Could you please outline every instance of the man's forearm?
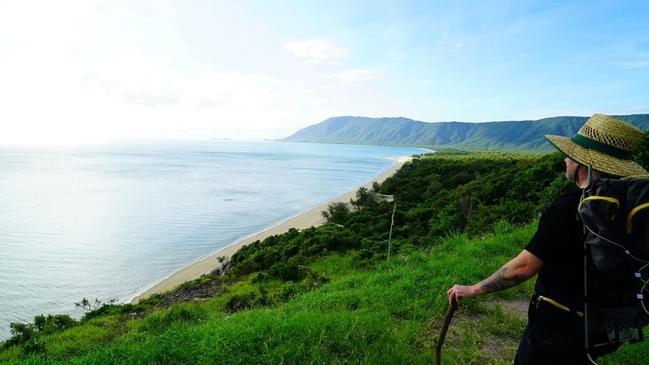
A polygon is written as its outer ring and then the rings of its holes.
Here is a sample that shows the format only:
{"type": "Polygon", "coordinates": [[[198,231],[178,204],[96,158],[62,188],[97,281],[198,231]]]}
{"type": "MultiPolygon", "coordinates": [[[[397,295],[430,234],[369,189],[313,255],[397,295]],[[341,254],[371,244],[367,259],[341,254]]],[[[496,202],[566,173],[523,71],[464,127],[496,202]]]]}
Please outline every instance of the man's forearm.
{"type": "Polygon", "coordinates": [[[512,269],[508,263],[497,271],[484,280],[479,283],[478,286],[481,294],[494,292],[504,290],[517,285],[527,280],[529,276],[518,274],[512,269]]]}
{"type": "Polygon", "coordinates": [[[449,303],[459,303],[460,297],[473,297],[477,295],[499,291],[515,286],[523,282],[537,274],[543,266],[543,262],[538,257],[524,249],[519,255],[508,262],[497,271],[479,283],[469,286],[454,284],[447,292],[449,299],[449,303]]]}

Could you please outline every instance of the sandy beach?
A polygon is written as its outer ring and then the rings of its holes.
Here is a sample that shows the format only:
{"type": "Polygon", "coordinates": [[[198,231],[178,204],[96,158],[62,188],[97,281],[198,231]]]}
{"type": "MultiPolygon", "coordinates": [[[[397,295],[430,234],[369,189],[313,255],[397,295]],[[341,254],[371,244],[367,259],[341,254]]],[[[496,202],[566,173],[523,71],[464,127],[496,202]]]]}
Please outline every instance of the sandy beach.
{"type": "MultiPolygon", "coordinates": [[[[303,213],[288,219],[274,226],[238,241],[219,250],[209,256],[197,261],[174,273],[133,298],[130,302],[135,303],[154,294],[161,293],[171,290],[183,283],[197,278],[204,274],[208,274],[220,265],[218,259],[220,256],[230,257],[238,250],[242,247],[258,240],[263,240],[270,236],[287,232],[291,228],[302,229],[321,225],[326,222],[321,213],[327,208],[329,204],[336,202],[347,202],[354,197],[360,186],[342,195],[321,204],[303,213]]],[[[410,157],[402,157],[395,159],[394,165],[366,184],[361,186],[371,188],[373,182],[381,182],[394,174],[405,163],[411,159],[410,157]]]]}

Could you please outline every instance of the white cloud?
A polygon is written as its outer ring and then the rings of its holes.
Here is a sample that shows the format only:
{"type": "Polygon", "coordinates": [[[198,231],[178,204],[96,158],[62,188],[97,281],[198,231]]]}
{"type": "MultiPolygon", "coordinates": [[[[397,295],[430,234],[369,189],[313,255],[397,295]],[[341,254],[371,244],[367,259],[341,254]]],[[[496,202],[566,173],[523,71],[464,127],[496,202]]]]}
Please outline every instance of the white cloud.
{"type": "Polygon", "coordinates": [[[442,36],[441,45],[448,48],[459,49],[463,48],[465,44],[464,43],[464,42],[459,40],[454,36],[448,33],[442,33],[442,36]]]}
{"type": "Polygon", "coordinates": [[[649,69],[649,62],[645,62],[642,61],[638,62],[614,62],[613,65],[624,68],[629,69],[649,69]]]}
{"type": "Polygon", "coordinates": [[[50,53],[45,62],[39,50],[21,50],[0,60],[0,93],[3,107],[0,113],[0,144],[48,144],[95,143],[117,139],[162,136],[174,136],[178,128],[206,128],[222,131],[212,137],[238,137],[231,131],[260,130],[267,138],[282,137],[289,134],[288,127],[303,121],[306,111],[318,109],[319,103],[316,93],[297,81],[266,74],[206,71],[198,73],[185,71],[165,65],[145,51],[122,49],[83,60],[73,58],[64,52],[50,53]],[[165,134],[159,130],[171,130],[165,134]]]}
{"type": "Polygon", "coordinates": [[[374,80],[382,78],[385,76],[383,72],[379,70],[369,69],[350,69],[338,73],[325,76],[328,78],[334,79],[342,83],[347,84],[355,84],[374,80]]]}
{"type": "Polygon", "coordinates": [[[284,49],[285,49],[297,57],[305,59],[309,63],[323,63],[336,60],[347,57],[349,54],[349,49],[338,47],[329,43],[325,40],[313,39],[312,40],[300,41],[289,41],[284,44],[284,49]]]}
{"type": "Polygon", "coordinates": [[[105,53],[89,62],[89,67],[82,71],[82,81],[89,87],[95,89],[116,102],[129,103],[149,106],[178,104],[181,96],[181,88],[185,81],[186,76],[181,72],[163,66],[153,57],[145,52],[135,49],[118,49],[109,53],[105,53]]]}

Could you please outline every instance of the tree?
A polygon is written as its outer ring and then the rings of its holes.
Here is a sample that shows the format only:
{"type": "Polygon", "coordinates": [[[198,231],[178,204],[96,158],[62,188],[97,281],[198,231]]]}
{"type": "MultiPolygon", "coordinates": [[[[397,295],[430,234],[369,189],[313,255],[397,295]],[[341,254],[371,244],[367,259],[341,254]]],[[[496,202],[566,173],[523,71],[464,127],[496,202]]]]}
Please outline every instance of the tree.
{"type": "Polygon", "coordinates": [[[350,212],[349,208],[346,203],[340,202],[336,202],[331,204],[327,207],[327,210],[322,212],[323,217],[326,219],[328,223],[332,223],[343,224],[347,219],[350,212]]]}
{"type": "Polygon", "coordinates": [[[356,200],[351,200],[351,204],[355,206],[357,211],[365,207],[373,206],[377,204],[376,193],[364,187],[360,187],[356,193],[356,200]]]}

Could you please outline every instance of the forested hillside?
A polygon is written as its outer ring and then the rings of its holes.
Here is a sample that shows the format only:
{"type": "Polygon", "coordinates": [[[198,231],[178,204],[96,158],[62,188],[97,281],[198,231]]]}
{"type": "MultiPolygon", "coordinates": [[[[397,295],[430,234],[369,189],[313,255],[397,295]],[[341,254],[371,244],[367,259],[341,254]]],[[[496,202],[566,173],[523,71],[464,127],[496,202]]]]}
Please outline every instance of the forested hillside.
{"type": "MultiPolygon", "coordinates": [[[[330,118],[320,123],[307,127],[284,139],[288,141],[306,142],[359,144],[426,147],[435,148],[455,148],[469,150],[519,150],[549,151],[553,148],[542,136],[549,134],[572,136],[587,119],[586,117],[559,116],[532,121],[510,121],[479,123],[447,122],[427,123],[404,118],[372,118],[347,116],[330,118]]],[[[618,116],[644,130],[649,129],[649,114],[618,116]]]]}
{"type": "MultiPolygon", "coordinates": [[[[369,190],[360,189],[352,203],[331,205],[325,214],[330,224],[298,231],[294,230],[247,246],[233,256],[228,272],[217,271],[162,295],[157,295],[137,305],[103,304],[91,310],[79,322],[65,316],[38,317],[34,323],[13,325],[14,336],[2,345],[0,361],[13,364],[281,364],[325,364],[348,363],[387,364],[431,364],[440,321],[446,308],[446,291],[453,283],[472,283],[485,277],[522,249],[533,233],[539,212],[552,200],[572,187],[563,176],[563,158],[558,154],[458,153],[416,157],[394,176],[369,190]],[[392,238],[388,243],[391,214],[396,202],[395,227],[392,238]]],[[[444,357],[445,364],[510,364],[525,321],[524,311],[534,281],[494,295],[463,301],[446,341],[444,357]]],[[[649,340],[640,344],[623,346],[619,352],[602,360],[600,364],[644,364],[649,355],[649,340]]]]}

